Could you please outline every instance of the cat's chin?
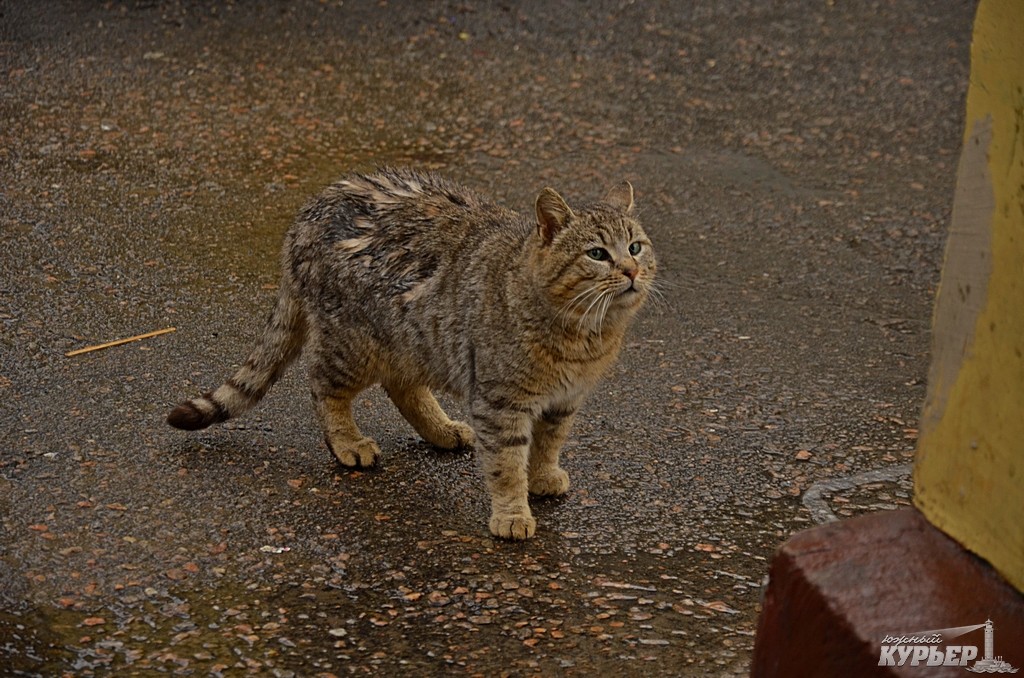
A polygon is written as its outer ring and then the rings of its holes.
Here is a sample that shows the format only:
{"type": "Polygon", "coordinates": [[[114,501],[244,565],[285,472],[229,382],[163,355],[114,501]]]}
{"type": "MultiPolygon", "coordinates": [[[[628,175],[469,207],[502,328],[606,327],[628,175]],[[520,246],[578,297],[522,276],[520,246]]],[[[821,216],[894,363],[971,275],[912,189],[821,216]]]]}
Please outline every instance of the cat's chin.
{"type": "Polygon", "coordinates": [[[604,327],[615,326],[623,323],[627,323],[632,318],[642,305],[647,295],[637,290],[633,290],[618,294],[608,308],[603,321],[604,327]]]}
{"type": "Polygon", "coordinates": [[[623,308],[631,308],[640,305],[646,299],[647,295],[646,291],[635,286],[631,286],[616,294],[613,301],[613,305],[623,308]]]}

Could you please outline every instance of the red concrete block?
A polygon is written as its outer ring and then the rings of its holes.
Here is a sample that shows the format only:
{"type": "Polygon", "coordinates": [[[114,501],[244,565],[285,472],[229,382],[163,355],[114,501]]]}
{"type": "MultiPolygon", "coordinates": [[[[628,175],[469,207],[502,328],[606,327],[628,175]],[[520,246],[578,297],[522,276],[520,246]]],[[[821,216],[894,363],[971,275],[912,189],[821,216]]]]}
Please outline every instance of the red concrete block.
{"type": "Polygon", "coordinates": [[[969,676],[971,668],[981,669],[987,652],[1024,673],[1024,597],[986,564],[930,524],[916,509],[871,514],[810,529],[793,536],[780,548],[773,559],[757,635],[751,676],[758,678],[902,676],[924,678],[969,676]],[[958,665],[933,665],[940,661],[958,665]],[[916,639],[896,640],[918,634],[916,639]],[[984,624],[992,620],[988,633],[984,624]]]}

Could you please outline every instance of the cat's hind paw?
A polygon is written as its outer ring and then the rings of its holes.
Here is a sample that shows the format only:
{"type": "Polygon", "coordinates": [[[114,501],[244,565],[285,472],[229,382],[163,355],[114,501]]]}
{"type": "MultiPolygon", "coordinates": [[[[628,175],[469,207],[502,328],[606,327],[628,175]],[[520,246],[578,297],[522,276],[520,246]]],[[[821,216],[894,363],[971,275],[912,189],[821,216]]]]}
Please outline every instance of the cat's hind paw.
{"type": "Polygon", "coordinates": [[[493,514],[490,519],[489,526],[490,532],[495,536],[506,539],[523,540],[530,538],[535,534],[536,526],[536,521],[531,515],[499,514],[493,514]]]}
{"type": "Polygon", "coordinates": [[[449,429],[452,435],[452,450],[463,450],[467,448],[472,448],[473,444],[476,440],[476,433],[473,432],[473,427],[461,421],[454,421],[449,429]]]}
{"type": "Polygon", "coordinates": [[[528,487],[530,494],[538,496],[557,496],[565,494],[568,490],[570,485],[569,477],[566,471],[559,467],[555,467],[530,477],[528,487]]]}
{"type": "Polygon", "coordinates": [[[369,438],[363,438],[356,441],[340,443],[332,443],[328,437],[326,442],[329,449],[343,466],[350,468],[366,468],[375,466],[380,456],[380,450],[376,442],[369,438]]]}
{"type": "Polygon", "coordinates": [[[475,434],[472,428],[468,424],[458,421],[451,421],[448,425],[443,428],[439,433],[438,439],[432,443],[437,447],[447,450],[455,450],[468,448],[473,446],[475,441],[475,434]]]}

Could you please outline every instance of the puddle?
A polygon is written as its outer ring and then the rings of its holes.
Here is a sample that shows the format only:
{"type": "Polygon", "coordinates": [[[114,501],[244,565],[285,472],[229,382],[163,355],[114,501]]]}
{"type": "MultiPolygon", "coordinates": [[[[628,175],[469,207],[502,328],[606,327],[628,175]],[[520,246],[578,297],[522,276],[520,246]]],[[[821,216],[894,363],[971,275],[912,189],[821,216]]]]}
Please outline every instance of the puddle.
{"type": "Polygon", "coordinates": [[[76,624],[78,615],[54,609],[45,614],[37,609],[21,613],[0,610],[0,655],[3,659],[6,675],[47,677],[61,674],[61,668],[71,665],[75,659],[75,653],[65,647],[69,639],[65,636],[76,624]]]}

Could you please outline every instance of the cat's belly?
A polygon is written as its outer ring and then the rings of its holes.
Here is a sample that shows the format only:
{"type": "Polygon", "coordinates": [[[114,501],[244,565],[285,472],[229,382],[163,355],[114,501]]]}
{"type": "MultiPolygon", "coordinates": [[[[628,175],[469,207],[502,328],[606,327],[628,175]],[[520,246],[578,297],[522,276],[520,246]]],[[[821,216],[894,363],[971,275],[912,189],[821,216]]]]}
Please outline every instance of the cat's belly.
{"type": "Polygon", "coordinates": [[[406,339],[404,345],[398,350],[389,351],[382,362],[386,375],[382,376],[382,381],[410,385],[424,385],[437,392],[443,392],[460,398],[464,396],[468,385],[464,376],[466,370],[459,360],[443,347],[418,346],[413,342],[406,339]]]}

